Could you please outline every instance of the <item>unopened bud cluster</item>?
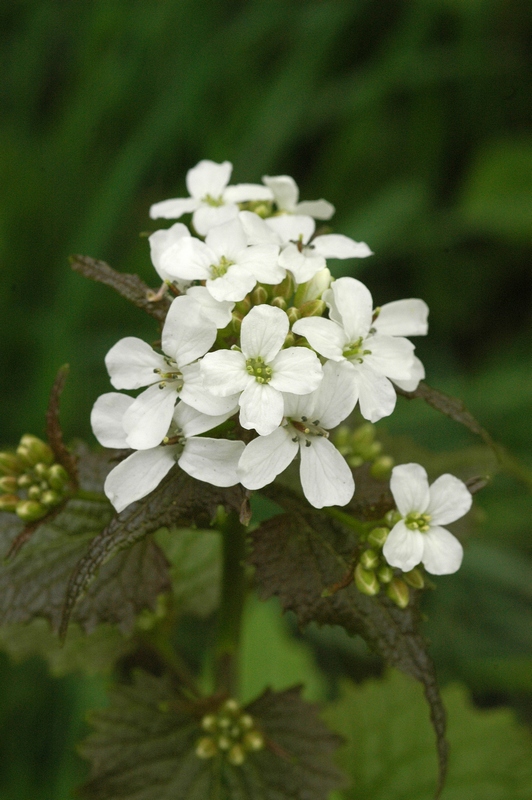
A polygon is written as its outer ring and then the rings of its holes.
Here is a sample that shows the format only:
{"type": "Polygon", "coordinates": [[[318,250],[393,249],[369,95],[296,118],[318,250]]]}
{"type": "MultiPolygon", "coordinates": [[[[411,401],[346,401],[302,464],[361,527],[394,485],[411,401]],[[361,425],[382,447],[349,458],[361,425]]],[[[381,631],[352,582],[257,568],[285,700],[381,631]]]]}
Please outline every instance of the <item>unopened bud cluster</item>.
{"type": "Polygon", "coordinates": [[[227,699],[216,713],[208,714],[203,717],[201,725],[207,735],[199,739],[196,745],[196,755],[202,759],[209,759],[221,754],[233,766],[243,765],[248,753],[258,751],[264,748],[264,737],[255,725],[253,718],[242,709],[235,699],[227,699]]]}
{"type": "MultiPolygon", "coordinates": [[[[420,569],[415,568],[405,573],[401,573],[390,566],[383,555],[382,550],[390,531],[390,527],[382,526],[373,529],[368,535],[365,541],[366,546],[360,555],[354,571],[354,578],[355,584],[359,591],[369,596],[377,595],[383,587],[387,595],[398,607],[403,608],[407,607],[410,597],[409,586],[416,589],[422,589],[424,585],[424,579],[420,569]]],[[[387,514],[387,521],[392,527],[399,515],[397,511],[392,511],[387,514]]]]}
{"type": "Polygon", "coordinates": [[[30,434],[24,434],[15,452],[0,452],[0,511],[15,513],[24,522],[34,522],[44,517],[53,508],[63,501],[69,481],[68,474],[60,464],[55,462],[53,451],[44,441],[30,434]]]}
{"type": "Polygon", "coordinates": [[[354,429],[342,424],[335,433],[334,444],[352,468],[356,468],[367,462],[371,462],[370,472],[373,477],[382,480],[389,479],[394,462],[392,457],[382,452],[383,448],[382,443],[376,439],[376,432],[375,427],[372,423],[368,422],[354,429]]]}

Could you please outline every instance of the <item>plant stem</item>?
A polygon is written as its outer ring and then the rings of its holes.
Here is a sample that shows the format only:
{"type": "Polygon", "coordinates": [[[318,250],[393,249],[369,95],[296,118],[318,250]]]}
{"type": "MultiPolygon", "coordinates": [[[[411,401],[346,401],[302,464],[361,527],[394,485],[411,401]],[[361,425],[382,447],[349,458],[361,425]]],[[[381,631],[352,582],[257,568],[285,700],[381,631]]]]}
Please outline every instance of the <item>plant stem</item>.
{"type": "Polygon", "coordinates": [[[237,669],[237,658],[243,608],[246,592],[246,579],[244,562],[246,551],[246,528],[239,522],[238,515],[232,511],[219,526],[223,543],[223,563],[222,592],[218,626],[218,634],[215,657],[215,673],[217,690],[233,696],[236,694],[238,680],[237,669]]]}
{"type": "Polygon", "coordinates": [[[86,500],[90,501],[99,502],[108,502],[108,499],[104,493],[99,492],[95,492],[79,489],[78,489],[73,496],[76,499],[86,500]]]}

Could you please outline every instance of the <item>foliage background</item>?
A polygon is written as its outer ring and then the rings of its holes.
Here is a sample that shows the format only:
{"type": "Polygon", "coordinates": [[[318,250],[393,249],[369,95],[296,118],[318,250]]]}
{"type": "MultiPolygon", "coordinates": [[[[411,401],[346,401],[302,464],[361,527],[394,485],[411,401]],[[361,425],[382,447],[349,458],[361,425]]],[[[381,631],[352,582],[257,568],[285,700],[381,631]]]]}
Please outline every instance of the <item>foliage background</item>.
{"type": "MultiPolygon", "coordinates": [[[[1,440],[13,445],[25,430],[41,434],[48,390],[57,367],[68,360],[72,368],[63,411],[66,435],[92,439],[87,419],[94,399],[109,387],[102,359],[110,346],[124,334],[153,338],[151,323],[110,292],[70,272],[66,258],[73,251],[91,255],[155,284],[146,240],[137,233],[155,229],[147,214],[151,202],[185,194],[184,173],[202,158],[233,161],[235,181],[259,181],[262,174],[293,174],[306,200],[323,196],[336,205],[335,230],[368,242],[377,255],[361,264],[339,262],[336,275],[352,273],[366,281],[378,303],[408,296],[424,297],[431,309],[431,336],[417,345],[432,385],[462,397],[492,435],[530,465],[532,383],[530,375],[532,208],[532,6],[517,0],[398,0],[382,4],[369,0],[156,0],[87,0],[83,4],[46,0],[0,3],[2,78],[0,85],[0,258],[2,281],[0,308],[1,440]]],[[[502,475],[479,498],[482,520],[459,577],[439,581],[429,628],[441,677],[465,680],[481,704],[512,703],[524,719],[532,719],[532,655],[529,576],[531,499],[522,483],[502,475]]],[[[84,709],[102,700],[102,682],[79,678],[52,679],[37,659],[16,667],[2,657],[0,708],[0,796],[6,800],[66,798],[83,769],[70,751],[81,730],[84,709]]],[[[444,451],[475,444],[469,436],[429,410],[402,402],[393,417],[378,425],[383,434],[408,436],[419,446],[444,451]]],[[[313,632],[305,638],[311,652],[333,673],[365,674],[370,662],[358,646],[313,632]]],[[[251,640],[265,622],[250,616],[251,640]]]]}

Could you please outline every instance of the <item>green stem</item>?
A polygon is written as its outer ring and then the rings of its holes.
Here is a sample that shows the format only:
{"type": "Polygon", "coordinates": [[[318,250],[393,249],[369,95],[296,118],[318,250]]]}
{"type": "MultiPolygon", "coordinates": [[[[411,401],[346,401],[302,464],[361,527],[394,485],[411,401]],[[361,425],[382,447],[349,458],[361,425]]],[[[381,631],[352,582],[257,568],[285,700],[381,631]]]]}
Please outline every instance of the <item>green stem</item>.
{"type": "Polygon", "coordinates": [[[334,507],[327,507],[322,510],[329,516],[336,519],[360,535],[366,534],[370,530],[378,525],[380,523],[376,522],[367,523],[361,522],[350,515],[341,511],[334,507]]]}
{"type": "Polygon", "coordinates": [[[75,493],[74,498],[77,499],[92,501],[97,502],[108,502],[108,499],[105,494],[99,492],[95,492],[78,489],[75,493]]]}
{"type": "Polygon", "coordinates": [[[218,633],[215,658],[215,676],[218,690],[232,696],[236,695],[238,678],[237,669],[237,659],[243,609],[246,592],[245,558],[246,552],[246,528],[239,522],[238,515],[233,512],[227,516],[224,522],[219,525],[223,544],[223,562],[222,593],[218,626],[218,633]]]}

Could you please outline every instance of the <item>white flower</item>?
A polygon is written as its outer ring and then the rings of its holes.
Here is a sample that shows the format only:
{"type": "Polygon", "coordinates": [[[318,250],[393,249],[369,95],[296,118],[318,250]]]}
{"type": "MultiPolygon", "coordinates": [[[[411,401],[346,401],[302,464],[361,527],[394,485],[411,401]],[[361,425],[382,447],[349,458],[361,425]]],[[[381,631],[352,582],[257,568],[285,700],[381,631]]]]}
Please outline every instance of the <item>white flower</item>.
{"type": "Polygon", "coordinates": [[[234,307],[234,302],[226,301],[216,301],[206,287],[202,286],[192,286],[186,290],[187,296],[191,297],[198,303],[206,317],[215,323],[217,328],[222,329],[226,327],[230,322],[232,318],[232,311],[234,307]]]}
{"type": "MultiPolygon", "coordinates": [[[[178,396],[205,414],[221,414],[224,410],[212,395],[203,389],[199,372],[199,365],[193,363],[205,353],[214,343],[217,333],[216,325],[205,317],[200,307],[192,297],[177,297],[170,306],[162,332],[162,349],[165,355],[158,354],[145,342],[134,337],[127,337],[116,343],[108,353],[105,360],[112,384],[117,389],[131,390],[149,386],[131,404],[124,416],[124,426],[127,433],[127,445],[135,449],[147,449],[159,444],[167,432],[178,396]]],[[[228,408],[233,404],[230,398],[226,401],[228,408]]]]}
{"type": "MultiPolygon", "coordinates": [[[[198,435],[212,429],[226,420],[237,408],[218,416],[208,416],[200,413],[183,402],[179,402],[173,413],[167,434],[162,445],[142,450],[137,450],[116,466],[108,475],[103,488],[118,513],[131,503],[144,497],[156,488],[176,462],[186,472],[193,477],[214,485],[226,487],[238,484],[237,465],[244,448],[243,442],[202,437],[198,435]]],[[[99,397],[92,410],[91,423],[96,437],[102,445],[115,448],[125,448],[130,444],[124,425],[124,418],[134,401],[131,397],[117,393],[109,393],[99,397]]]]}
{"type": "Polygon", "coordinates": [[[260,435],[267,435],[281,424],[284,412],[283,391],[299,395],[309,393],[317,388],[322,378],[322,367],[316,355],[307,348],[297,347],[282,348],[289,329],[289,321],[285,312],[273,306],[260,305],[254,307],[244,318],[241,328],[241,350],[219,350],[208,354],[201,360],[200,369],[206,386],[213,394],[223,397],[240,393],[240,424],[247,429],[255,429],[260,435]]]}
{"type": "Polygon", "coordinates": [[[472,504],[472,497],[464,482],[449,474],[442,475],[429,487],[427,473],[423,467],[414,462],[394,467],[390,485],[397,507],[403,518],[391,530],[383,548],[383,554],[390,565],[408,572],[421,562],[429,573],[438,575],[455,573],[462,563],[463,550],[459,541],[447,530],[440,526],[457,520],[468,512],[472,504]]]}
{"type": "Polygon", "coordinates": [[[279,264],[292,272],[297,283],[303,283],[309,280],[318,272],[326,267],[326,258],[332,258],[342,259],[349,258],[364,258],[373,254],[369,247],[363,242],[356,242],[348,237],[340,234],[329,234],[313,237],[315,229],[315,221],[309,216],[282,216],[267,218],[266,224],[277,233],[280,239],[285,246],[279,258],[279,264]]]}
{"type": "Polygon", "coordinates": [[[299,196],[299,190],[297,185],[292,177],[284,175],[278,176],[263,176],[262,180],[267,187],[272,191],[275,202],[279,210],[286,214],[296,214],[307,215],[318,219],[327,220],[331,218],[335,211],[334,206],[327,201],[321,199],[316,201],[298,202],[299,196]]]}
{"type": "Polygon", "coordinates": [[[279,246],[270,244],[248,246],[248,239],[241,222],[236,219],[221,225],[211,228],[207,234],[205,242],[193,237],[180,239],[173,248],[162,255],[161,261],[166,273],[175,278],[194,280],[205,280],[208,291],[218,301],[240,301],[254,288],[257,281],[270,284],[278,284],[285,276],[285,271],[278,264],[279,246]]]}
{"type": "Polygon", "coordinates": [[[272,482],[291,462],[300,453],[300,479],[305,496],[312,505],[318,508],[335,505],[343,506],[350,501],[355,488],[352,473],[345,460],[328,438],[330,429],[335,427],[350,414],[354,406],[351,382],[345,372],[336,364],[329,361],[323,366],[323,379],[317,390],[303,396],[284,393],[284,424],[268,435],[258,437],[248,444],[240,460],[238,472],[243,485],[250,489],[258,489],[272,482]]]}
{"type": "MultiPolygon", "coordinates": [[[[178,241],[184,237],[190,237],[191,235],[187,227],[181,223],[176,223],[169,228],[156,231],[148,237],[150,248],[150,254],[152,262],[157,272],[163,281],[168,282],[175,282],[173,278],[167,273],[162,262],[163,254],[168,253],[178,241]]],[[[182,292],[190,282],[181,282],[178,287],[182,292]]]]}
{"type": "Polygon", "coordinates": [[[293,326],[293,332],[306,337],[313,348],[324,357],[341,363],[351,374],[355,397],[359,399],[361,413],[367,419],[374,422],[392,413],[396,400],[396,393],[391,381],[410,381],[416,367],[413,344],[404,337],[374,333],[372,328],[373,306],[370,292],[361,282],[353,278],[342,278],[333,282],[332,287],[322,296],[330,308],[330,320],[315,317],[298,320],[293,326]]]}
{"type": "MultiPolygon", "coordinates": [[[[429,310],[427,304],[422,300],[415,297],[388,303],[376,310],[376,316],[371,327],[378,333],[394,336],[405,336],[426,335],[428,330],[428,316],[429,310]]],[[[394,383],[400,388],[406,391],[414,391],[425,376],[425,370],[420,360],[414,355],[414,362],[409,379],[399,380],[395,378],[394,383]]]]}
{"type": "Polygon", "coordinates": [[[206,235],[210,228],[236,218],[239,211],[238,203],[250,201],[271,200],[273,196],[272,191],[265,187],[257,184],[240,184],[228,187],[233,165],[227,161],[220,164],[207,160],[202,160],[186,174],[186,184],[191,197],[166,200],[152,205],[150,211],[151,218],[179,219],[184,213],[193,212],[192,222],[196,231],[202,236],[206,235]]]}

